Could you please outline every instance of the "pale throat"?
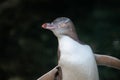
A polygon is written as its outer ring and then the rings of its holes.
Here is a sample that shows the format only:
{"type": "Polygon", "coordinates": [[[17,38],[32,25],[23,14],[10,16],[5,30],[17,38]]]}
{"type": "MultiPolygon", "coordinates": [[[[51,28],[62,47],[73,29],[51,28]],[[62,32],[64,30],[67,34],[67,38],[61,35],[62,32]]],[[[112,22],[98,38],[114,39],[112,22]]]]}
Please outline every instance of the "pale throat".
{"type": "Polygon", "coordinates": [[[71,59],[69,60],[73,62],[74,60],[76,62],[78,58],[78,61],[80,61],[80,58],[82,62],[83,58],[82,60],[81,56],[85,58],[86,57],[86,53],[89,53],[86,51],[88,51],[90,47],[87,45],[83,45],[71,38],[72,37],[67,36],[63,36],[60,38],[58,38],[59,47],[60,53],[61,57],[60,55],[60,60],[64,60],[65,59],[66,60],[71,59]]]}
{"type": "MultiPolygon", "coordinates": [[[[58,40],[60,51],[65,52],[67,51],[69,53],[75,53],[78,49],[84,49],[84,46],[86,45],[78,44],[80,43],[76,41],[70,37],[65,35],[64,35],[60,37],[59,36],[58,40]]],[[[83,50],[81,50],[81,51],[82,51],[83,50]]]]}

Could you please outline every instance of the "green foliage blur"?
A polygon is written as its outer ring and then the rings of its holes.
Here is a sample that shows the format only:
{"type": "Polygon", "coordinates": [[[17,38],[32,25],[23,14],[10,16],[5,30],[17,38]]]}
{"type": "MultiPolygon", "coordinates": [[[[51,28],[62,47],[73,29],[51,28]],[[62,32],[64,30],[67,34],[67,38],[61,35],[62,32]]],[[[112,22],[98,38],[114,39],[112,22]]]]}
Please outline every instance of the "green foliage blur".
{"type": "MultiPolygon", "coordinates": [[[[87,44],[91,46],[93,50],[99,54],[104,54],[114,56],[120,59],[120,5],[120,1],[118,0],[95,0],[97,1],[91,0],[59,0],[61,1],[53,0],[0,0],[0,80],[35,80],[42,75],[57,65],[57,40],[53,33],[47,30],[41,29],[41,25],[46,22],[50,22],[54,19],[58,17],[62,17],[63,16],[68,17],[73,21],[76,26],[76,29],[80,39],[87,44]]],[[[99,66],[99,68],[100,80],[120,80],[120,70],[113,69],[108,67],[99,66]]]]}

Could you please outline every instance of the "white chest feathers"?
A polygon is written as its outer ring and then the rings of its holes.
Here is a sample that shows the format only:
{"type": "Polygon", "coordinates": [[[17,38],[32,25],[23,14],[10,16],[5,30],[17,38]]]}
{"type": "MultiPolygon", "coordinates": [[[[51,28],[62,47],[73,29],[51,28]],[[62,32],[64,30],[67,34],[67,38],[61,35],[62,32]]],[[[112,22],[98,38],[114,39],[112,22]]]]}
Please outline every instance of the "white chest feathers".
{"type": "Polygon", "coordinates": [[[96,64],[93,53],[91,49],[88,45],[84,45],[80,44],[71,38],[67,36],[63,36],[63,37],[59,39],[59,45],[61,56],[60,55],[59,65],[61,66],[62,70],[63,80],[99,80],[98,75],[97,67],[96,64]]]}

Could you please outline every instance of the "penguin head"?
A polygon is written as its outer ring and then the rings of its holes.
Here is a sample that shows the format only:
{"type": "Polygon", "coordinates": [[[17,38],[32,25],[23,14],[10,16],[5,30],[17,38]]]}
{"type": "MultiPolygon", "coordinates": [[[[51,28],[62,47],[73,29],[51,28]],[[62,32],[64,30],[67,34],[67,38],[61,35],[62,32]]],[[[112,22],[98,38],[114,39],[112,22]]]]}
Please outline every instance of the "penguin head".
{"type": "Polygon", "coordinates": [[[64,35],[68,35],[74,32],[75,32],[74,25],[70,19],[66,17],[59,17],[61,18],[56,18],[53,22],[49,23],[44,23],[42,26],[42,28],[47,29],[51,31],[55,34],[56,37],[62,37],[64,35]]]}

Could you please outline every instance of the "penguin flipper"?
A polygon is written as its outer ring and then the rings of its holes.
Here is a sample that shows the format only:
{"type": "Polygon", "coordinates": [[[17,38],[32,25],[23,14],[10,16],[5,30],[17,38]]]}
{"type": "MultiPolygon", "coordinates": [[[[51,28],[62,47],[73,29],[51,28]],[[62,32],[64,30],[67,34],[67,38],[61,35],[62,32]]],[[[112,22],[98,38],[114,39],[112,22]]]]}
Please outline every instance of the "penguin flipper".
{"type": "Polygon", "coordinates": [[[97,65],[101,65],[114,68],[117,69],[119,69],[120,71],[120,59],[118,59],[118,58],[106,55],[103,55],[95,54],[95,60],[96,58],[97,65]]]}
{"type": "Polygon", "coordinates": [[[62,74],[61,76],[62,71],[61,73],[61,68],[57,66],[51,70],[36,80],[62,80],[62,74]]]}

